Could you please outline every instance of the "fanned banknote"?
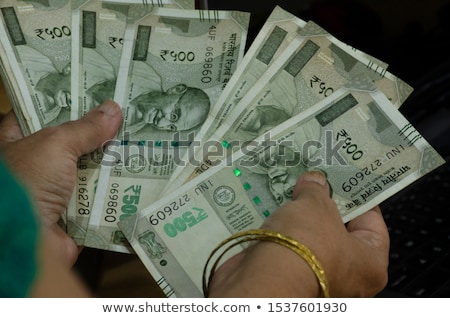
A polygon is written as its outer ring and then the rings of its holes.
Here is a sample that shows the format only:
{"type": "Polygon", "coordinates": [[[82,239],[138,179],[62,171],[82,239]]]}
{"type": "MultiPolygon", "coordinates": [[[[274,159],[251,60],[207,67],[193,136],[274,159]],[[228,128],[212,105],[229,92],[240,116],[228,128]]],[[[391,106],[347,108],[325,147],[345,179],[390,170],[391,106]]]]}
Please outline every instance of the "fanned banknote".
{"type": "Polygon", "coordinates": [[[175,158],[187,147],[177,142],[181,139],[192,138],[204,122],[211,105],[215,103],[243,56],[249,19],[249,14],[244,12],[222,11],[184,10],[159,8],[155,9],[126,31],[114,99],[122,106],[124,118],[118,142],[112,142],[109,148],[109,157],[103,160],[94,205],[85,242],[88,246],[124,252],[129,252],[130,248],[125,238],[117,227],[117,222],[124,217],[155,201],[159,198],[172,172],[175,158]],[[145,184],[136,186],[139,180],[145,180],[145,184]]]}
{"type": "Polygon", "coordinates": [[[192,179],[210,166],[209,156],[224,156],[231,151],[236,143],[240,144],[253,139],[264,132],[278,125],[282,124],[291,117],[307,109],[324,98],[330,95],[349,81],[354,80],[361,76],[369,76],[398,109],[412,91],[411,87],[375,63],[359,52],[352,49],[335,38],[312,21],[310,21],[300,30],[298,35],[279,57],[238,102],[233,111],[213,133],[208,139],[198,144],[191,145],[190,153],[195,155],[184,162],[184,169],[177,175],[177,179],[172,179],[166,190],[172,191],[188,180],[192,179]],[[208,147],[212,148],[213,154],[208,153],[208,147]]]}
{"type": "MultiPolygon", "coordinates": [[[[113,98],[115,85],[122,49],[122,43],[127,21],[129,4],[113,5],[103,1],[91,0],[93,1],[72,1],[72,77],[71,84],[72,104],[71,119],[75,120],[81,118],[90,110],[104,101],[113,98]]],[[[101,152],[97,151],[90,154],[83,155],[79,160],[76,186],[68,208],[68,233],[78,244],[83,246],[89,219],[92,209],[95,189],[100,167],[101,157],[101,152]]]]}
{"type": "Polygon", "coordinates": [[[33,1],[5,0],[0,2],[2,24],[0,22],[0,37],[5,50],[5,54],[1,60],[9,63],[13,73],[8,75],[17,85],[14,93],[20,96],[22,112],[29,127],[26,131],[33,132],[47,126],[57,125],[70,119],[70,75],[71,23],[71,5],[69,0],[37,0],[33,1]]]}
{"type": "Polygon", "coordinates": [[[326,174],[331,188],[331,196],[336,203],[344,223],[363,213],[445,162],[440,156],[401,114],[369,78],[349,83],[318,103],[261,136],[226,161],[210,169],[150,206],[120,222],[119,226],[149,271],[154,267],[164,276],[178,297],[201,297],[203,269],[210,253],[221,241],[236,232],[259,227],[265,219],[291,196],[298,177],[307,170],[320,170],[326,174]]]}
{"type": "MultiPolygon", "coordinates": [[[[71,119],[75,120],[80,118],[93,108],[108,99],[113,99],[120,60],[122,52],[123,40],[127,25],[132,24],[153,10],[153,5],[147,5],[134,1],[123,1],[119,3],[108,0],[101,1],[97,0],[80,0],[72,2],[72,65],[71,92],[72,98],[71,119]]],[[[79,160],[77,181],[75,191],[68,208],[69,234],[79,245],[83,245],[90,215],[92,210],[95,191],[99,173],[102,151],[96,151],[90,154],[83,155],[79,160]]],[[[184,8],[180,5],[190,5],[186,9],[194,7],[194,1],[160,0],[157,6],[184,8]]]]}
{"type": "MultiPolygon", "coordinates": [[[[125,30],[128,24],[132,24],[153,10],[154,5],[143,5],[141,1],[136,1],[90,0],[72,0],[72,25],[73,35],[72,48],[73,66],[72,73],[72,94],[77,98],[73,98],[72,119],[75,120],[82,117],[92,108],[108,99],[113,99],[115,87],[122,50],[125,30]]],[[[189,9],[194,9],[194,1],[178,1],[189,6],[181,7],[176,0],[159,0],[156,5],[160,6],[189,9]]]]}
{"type": "MultiPolygon", "coordinates": [[[[294,39],[306,22],[301,19],[290,14],[277,6],[271,14],[268,19],[247,51],[242,61],[227,84],[216,102],[212,107],[205,121],[200,130],[196,135],[196,140],[207,140],[212,134],[223,122],[238,102],[245,94],[264,73],[272,63],[294,39]]],[[[174,186],[174,181],[184,168],[184,165],[176,165],[168,183],[168,187],[174,186]]],[[[187,157],[191,155],[191,151],[187,151],[182,159],[187,162],[187,157]]]]}
{"type": "MultiPolygon", "coordinates": [[[[48,126],[58,125],[70,119],[70,110],[71,104],[70,85],[71,13],[70,0],[37,0],[31,1],[5,0],[0,2],[0,35],[2,50],[0,50],[3,74],[9,95],[23,133],[26,136],[48,126]]],[[[67,215],[63,213],[61,225],[66,231],[67,215]]]]}
{"type": "MultiPolygon", "coordinates": [[[[301,28],[305,26],[306,22],[278,6],[276,6],[261,29],[250,47],[246,53],[239,67],[235,72],[216,103],[212,108],[204,124],[199,132],[196,136],[197,140],[207,141],[220,126],[228,115],[233,111],[234,107],[248,91],[263,75],[268,68],[291,43],[300,32],[301,28]]],[[[180,181],[184,182],[183,177],[178,175],[186,168],[184,164],[177,165],[169,181],[167,191],[171,191],[180,185],[180,181]]],[[[346,50],[352,50],[364,56],[375,65],[382,69],[387,69],[387,64],[381,61],[345,44],[341,42],[341,46],[346,50]]],[[[195,152],[203,148],[196,146],[196,148],[186,152],[183,161],[189,162],[188,156],[196,156],[195,152]]]]}
{"type": "Polygon", "coordinates": [[[17,81],[11,74],[13,74],[13,71],[9,63],[3,59],[6,55],[3,45],[0,45],[0,73],[3,84],[6,91],[11,104],[24,136],[30,135],[32,131],[37,131],[32,125],[30,115],[26,111],[24,107],[24,102],[22,96],[17,92],[20,92],[19,87],[17,81]]]}

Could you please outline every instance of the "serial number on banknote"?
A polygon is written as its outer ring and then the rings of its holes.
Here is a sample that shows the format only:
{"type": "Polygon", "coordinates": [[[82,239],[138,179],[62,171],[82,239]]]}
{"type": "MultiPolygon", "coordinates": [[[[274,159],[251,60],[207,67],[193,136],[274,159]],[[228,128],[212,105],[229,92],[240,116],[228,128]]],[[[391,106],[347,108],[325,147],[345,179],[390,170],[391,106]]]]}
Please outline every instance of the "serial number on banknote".
{"type": "Polygon", "coordinates": [[[110,222],[112,223],[117,221],[117,216],[119,213],[119,204],[120,206],[120,212],[122,212],[119,217],[119,220],[123,220],[129,217],[137,212],[140,198],[141,190],[141,185],[132,185],[125,189],[122,197],[119,203],[119,187],[120,187],[119,183],[112,183],[111,188],[109,192],[108,198],[105,218],[104,218],[106,222],[110,222]]]}
{"type": "Polygon", "coordinates": [[[78,204],[81,208],[78,208],[78,213],[81,215],[89,215],[91,211],[90,208],[90,203],[88,194],[87,183],[87,177],[81,175],[78,179],[79,183],[78,184],[78,189],[77,198],[78,204]]]}
{"type": "Polygon", "coordinates": [[[159,210],[154,214],[150,215],[149,220],[149,222],[153,225],[158,225],[160,221],[164,221],[167,217],[172,215],[174,212],[178,212],[179,211],[181,207],[185,206],[190,200],[190,199],[189,195],[185,194],[181,197],[177,199],[179,200],[173,201],[167,205],[163,208],[159,210]]]}

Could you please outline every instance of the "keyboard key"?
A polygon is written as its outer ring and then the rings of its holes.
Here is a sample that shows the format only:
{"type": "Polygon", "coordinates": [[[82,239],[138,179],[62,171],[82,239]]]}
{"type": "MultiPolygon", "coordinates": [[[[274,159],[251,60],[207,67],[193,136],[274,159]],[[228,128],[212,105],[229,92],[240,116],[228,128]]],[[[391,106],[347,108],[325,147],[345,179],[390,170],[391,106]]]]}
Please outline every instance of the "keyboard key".
{"type": "Polygon", "coordinates": [[[417,281],[413,282],[411,286],[409,286],[407,292],[410,296],[415,297],[431,297],[437,290],[445,285],[450,277],[449,273],[438,269],[434,269],[422,274],[417,281]]]}

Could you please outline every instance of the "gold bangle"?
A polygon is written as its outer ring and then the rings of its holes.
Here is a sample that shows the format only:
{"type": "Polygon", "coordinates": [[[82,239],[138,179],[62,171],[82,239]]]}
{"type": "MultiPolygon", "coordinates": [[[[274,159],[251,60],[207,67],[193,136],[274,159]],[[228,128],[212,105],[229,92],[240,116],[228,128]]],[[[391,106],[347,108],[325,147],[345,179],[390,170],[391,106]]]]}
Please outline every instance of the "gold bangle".
{"type": "Polygon", "coordinates": [[[205,265],[203,273],[203,292],[206,298],[209,294],[209,285],[220,261],[227,252],[235,246],[246,242],[258,240],[265,241],[269,241],[281,245],[290,249],[306,261],[314,273],[319,283],[322,292],[322,296],[328,298],[329,296],[329,290],[328,281],[326,277],[325,272],[322,266],[310,249],[292,238],[273,231],[261,229],[256,229],[237,233],[231,236],[227,239],[221,242],[211,253],[205,265]],[[217,258],[211,268],[209,277],[207,280],[206,274],[209,264],[214,254],[217,252],[227,244],[238,239],[238,241],[233,243],[224,250],[217,258]]]}

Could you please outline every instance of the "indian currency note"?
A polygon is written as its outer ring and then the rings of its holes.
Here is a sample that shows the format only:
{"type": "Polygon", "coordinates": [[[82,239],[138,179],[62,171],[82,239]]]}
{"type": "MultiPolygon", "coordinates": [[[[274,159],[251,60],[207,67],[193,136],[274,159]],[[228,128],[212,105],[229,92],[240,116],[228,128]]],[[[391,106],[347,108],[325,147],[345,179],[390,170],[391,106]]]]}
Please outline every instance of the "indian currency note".
{"type": "Polygon", "coordinates": [[[11,104],[13,110],[17,118],[22,131],[23,135],[26,136],[30,135],[32,131],[37,131],[32,125],[31,116],[27,113],[25,113],[25,108],[23,99],[19,92],[19,87],[16,79],[12,76],[13,72],[10,65],[6,60],[6,63],[3,63],[3,58],[6,54],[2,45],[0,45],[0,72],[4,86],[11,104]]]}
{"type": "Polygon", "coordinates": [[[214,133],[207,142],[198,148],[197,152],[191,151],[197,156],[189,160],[177,179],[172,181],[167,190],[172,190],[206,170],[211,165],[209,155],[217,156],[216,149],[222,145],[232,152],[232,144],[248,141],[310,107],[322,99],[328,96],[349,81],[361,76],[369,76],[398,108],[413,90],[410,86],[362,55],[343,44],[310,20],[302,29],[299,36],[300,41],[292,43],[236,105],[233,112],[214,133]],[[210,146],[213,150],[212,154],[207,151],[210,146]]]}
{"type": "Polygon", "coordinates": [[[70,84],[71,16],[70,0],[40,0],[30,1],[6,0],[1,2],[0,7],[1,12],[0,37],[6,52],[5,58],[13,71],[9,76],[14,78],[18,85],[18,92],[23,100],[23,114],[27,114],[31,122],[30,129],[37,130],[47,126],[57,125],[70,119],[70,84]]]}
{"type": "Polygon", "coordinates": [[[364,82],[368,77],[382,91],[397,109],[413,91],[412,87],[386,70],[382,69],[363,56],[344,49],[331,35],[311,21],[301,31],[301,44],[293,43],[278,60],[264,75],[241,100],[236,107],[235,111],[223,125],[216,130],[213,138],[231,141],[236,140],[244,141],[253,139],[297,114],[306,110],[350,81],[355,81],[361,78],[364,82]]]}
{"type": "MultiPolygon", "coordinates": [[[[75,98],[73,98],[72,121],[80,118],[86,114],[90,109],[106,100],[113,98],[123,44],[126,25],[132,25],[138,20],[153,10],[154,5],[143,5],[141,1],[90,0],[72,1],[73,10],[72,15],[72,27],[73,31],[72,44],[72,92],[75,98]]],[[[193,8],[194,1],[161,0],[156,4],[161,7],[184,8],[193,8]],[[181,6],[188,5],[188,7],[181,6]]]]}
{"type": "MultiPolygon", "coordinates": [[[[4,76],[10,78],[6,82],[10,84],[13,90],[15,109],[25,136],[48,126],[58,125],[70,119],[70,55],[71,43],[70,0],[38,0],[32,1],[6,0],[0,2],[0,39],[5,54],[1,56],[6,71],[8,67],[11,71],[4,76]]],[[[64,224],[67,219],[65,212],[62,216],[64,224]]]]}
{"type": "MultiPolygon", "coordinates": [[[[211,110],[207,119],[199,132],[196,136],[197,140],[206,142],[221,125],[229,114],[234,111],[234,107],[248,91],[263,75],[268,68],[293,41],[301,41],[301,38],[295,36],[300,33],[301,28],[305,26],[306,22],[278,6],[276,6],[245,55],[243,60],[225,88],[218,100],[211,110]]],[[[192,173],[192,166],[186,168],[190,163],[192,158],[198,157],[198,152],[203,149],[203,145],[192,144],[182,161],[187,164],[177,165],[168,183],[166,190],[171,191],[175,189],[186,180],[186,176],[192,173]],[[184,169],[183,175],[180,175],[184,169]]],[[[377,59],[342,42],[338,44],[347,52],[354,52],[354,54],[361,55],[370,63],[375,67],[384,70],[387,68],[387,64],[377,59]]],[[[340,40],[335,39],[337,43],[340,40]]]]}
{"type": "MultiPolygon", "coordinates": [[[[153,6],[149,5],[143,5],[142,2],[120,1],[78,0],[80,1],[72,1],[72,65],[71,91],[72,99],[71,120],[75,120],[82,117],[90,110],[108,99],[113,99],[125,32],[127,25],[132,24],[152,10],[153,6]]],[[[88,223],[92,208],[96,185],[98,180],[102,152],[100,150],[82,156],[78,162],[78,173],[76,187],[68,208],[69,227],[69,235],[81,246],[84,242],[88,223]]],[[[172,0],[163,0],[158,2],[159,6],[180,8],[179,2],[172,0]]],[[[178,1],[182,4],[194,7],[194,1],[178,1]]]]}
{"type": "MultiPolygon", "coordinates": [[[[208,138],[221,124],[242,97],[264,73],[272,63],[296,37],[299,31],[307,22],[290,14],[277,6],[271,14],[246,53],[242,61],[227,84],[216,102],[213,106],[200,130],[196,135],[196,140],[203,140],[208,138]]],[[[183,164],[176,166],[168,183],[169,188],[173,181],[177,179],[178,174],[185,168],[183,164]]],[[[184,161],[188,161],[188,156],[194,155],[192,150],[185,152],[184,161]]]]}
{"type": "MultiPolygon", "coordinates": [[[[75,120],[81,118],[90,110],[104,101],[113,98],[116,79],[122,48],[122,43],[127,21],[128,5],[109,5],[102,1],[92,0],[90,1],[72,1],[72,28],[73,32],[72,43],[72,104],[71,119],[75,120]]],[[[101,160],[101,152],[97,151],[90,154],[83,155],[78,161],[77,183],[68,208],[68,226],[69,234],[78,245],[83,245],[92,208],[101,160]]]]}
{"type": "Polygon", "coordinates": [[[126,30],[122,56],[114,99],[122,106],[124,117],[118,143],[110,145],[110,152],[114,153],[114,160],[103,160],[94,204],[84,245],[123,252],[130,252],[131,248],[117,227],[117,222],[122,218],[155,201],[159,198],[173,170],[175,160],[186,147],[179,141],[195,134],[204,122],[211,105],[215,103],[243,55],[249,19],[249,13],[229,11],[179,10],[175,9],[155,8],[151,13],[126,30]]]}
{"type": "Polygon", "coordinates": [[[259,137],[233,156],[210,169],[150,206],[121,221],[119,225],[144,264],[151,269],[154,265],[170,284],[178,297],[202,297],[202,276],[204,267],[211,252],[220,242],[236,232],[259,227],[270,214],[291,197],[298,177],[307,170],[320,170],[326,174],[331,190],[330,194],[341,214],[344,223],[365,212],[435,168],[444,163],[443,159],[401,114],[378,88],[369,80],[350,83],[308,109],[259,137]]]}

